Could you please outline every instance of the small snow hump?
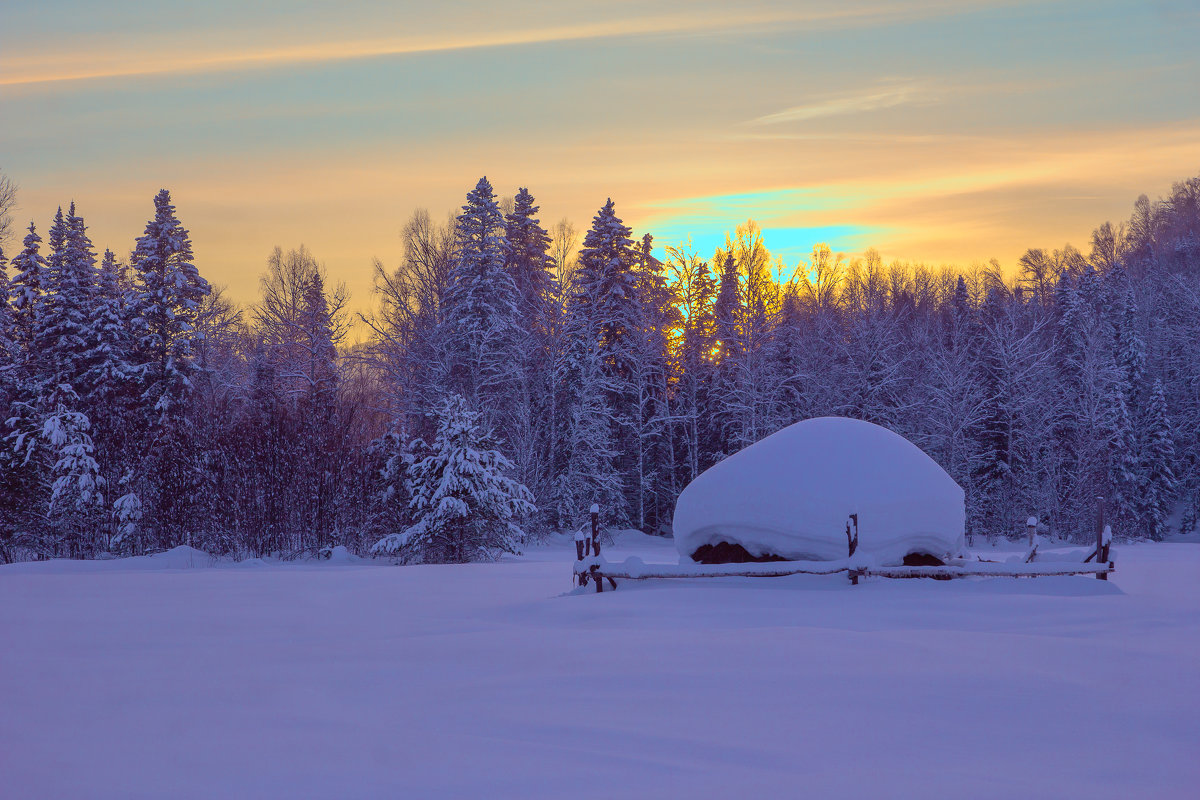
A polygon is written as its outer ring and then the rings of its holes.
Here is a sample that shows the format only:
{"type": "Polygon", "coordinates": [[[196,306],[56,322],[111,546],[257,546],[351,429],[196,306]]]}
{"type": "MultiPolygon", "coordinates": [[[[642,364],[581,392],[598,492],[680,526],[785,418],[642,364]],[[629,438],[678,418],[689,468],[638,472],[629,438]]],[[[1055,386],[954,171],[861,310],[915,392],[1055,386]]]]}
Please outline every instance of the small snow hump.
{"type": "Polygon", "coordinates": [[[834,560],[848,557],[846,527],[850,514],[857,514],[860,532],[859,551],[869,554],[879,565],[944,562],[963,548],[965,523],[964,490],[929,456],[902,436],[872,423],[846,418],[826,417],[806,420],[782,429],[709,468],[684,489],[677,502],[674,519],[675,543],[684,559],[710,561],[717,553],[738,553],[742,560],[834,560]]]}

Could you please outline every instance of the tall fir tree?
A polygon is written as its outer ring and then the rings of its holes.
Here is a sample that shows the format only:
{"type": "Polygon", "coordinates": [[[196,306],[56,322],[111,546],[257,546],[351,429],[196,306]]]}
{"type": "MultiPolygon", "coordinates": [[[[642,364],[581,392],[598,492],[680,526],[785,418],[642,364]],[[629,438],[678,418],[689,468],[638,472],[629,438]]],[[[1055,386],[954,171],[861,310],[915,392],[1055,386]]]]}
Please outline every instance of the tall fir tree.
{"type": "Polygon", "coordinates": [[[614,393],[613,378],[608,372],[597,343],[597,322],[588,314],[589,308],[572,303],[568,306],[563,333],[563,348],[555,365],[554,381],[562,390],[562,419],[554,434],[559,441],[553,489],[556,526],[562,529],[581,524],[592,503],[602,507],[606,519],[620,523],[627,519],[628,508],[621,475],[617,466],[615,436],[618,422],[608,398],[614,393]]]}
{"type": "Polygon", "coordinates": [[[43,509],[39,494],[41,490],[39,460],[34,457],[39,434],[37,400],[39,392],[33,362],[33,340],[43,300],[47,263],[40,251],[42,240],[32,222],[23,241],[23,249],[12,261],[13,276],[7,295],[0,300],[8,308],[8,297],[12,298],[11,337],[13,349],[6,377],[0,423],[0,486],[0,558],[11,561],[18,550],[43,553],[50,552],[39,538],[43,509]]]}
{"type": "Polygon", "coordinates": [[[555,339],[561,327],[561,289],[554,273],[555,263],[549,252],[551,238],[537,218],[539,208],[527,188],[521,188],[514,199],[512,212],[506,215],[506,266],[516,288],[520,345],[524,358],[520,382],[513,393],[509,423],[505,432],[509,454],[517,465],[517,475],[535,494],[544,516],[551,508],[553,472],[557,443],[552,433],[559,415],[560,392],[553,382],[553,368],[556,349],[555,339]]]}
{"type": "Polygon", "coordinates": [[[326,295],[323,278],[319,270],[314,270],[304,284],[300,317],[303,352],[307,359],[306,371],[309,390],[302,404],[299,424],[300,432],[300,472],[303,483],[304,499],[302,507],[307,511],[307,523],[313,546],[319,548],[328,545],[333,534],[335,510],[334,505],[338,480],[344,468],[345,457],[338,404],[339,380],[337,342],[342,337],[326,295]]]}
{"type": "Polygon", "coordinates": [[[106,249],[98,270],[89,316],[91,337],[84,352],[83,363],[84,367],[83,382],[84,399],[88,406],[102,408],[109,414],[115,412],[114,403],[125,394],[130,381],[130,368],[128,362],[132,346],[127,315],[128,303],[120,284],[120,268],[112,251],[106,249]]]}
{"type": "Polygon", "coordinates": [[[588,397],[587,404],[604,406],[599,416],[608,417],[611,425],[610,440],[616,453],[614,467],[624,482],[624,501],[614,512],[618,521],[627,522],[626,512],[637,505],[636,495],[639,489],[635,478],[638,447],[636,440],[637,364],[637,336],[645,310],[640,296],[636,267],[640,256],[631,239],[631,231],[616,214],[613,201],[609,199],[596,215],[583,243],[574,277],[570,313],[575,316],[570,328],[587,337],[587,347],[592,348],[599,361],[600,374],[598,382],[606,394],[598,401],[588,397]]]}
{"type": "Polygon", "coordinates": [[[554,313],[553,304],[558,293],[554,271],[555,263],[549,252],[551,238],[537,218],[539,208],[527,188],[521,187],[515,197],[513,211],[505,217],[506,267],[515,284],[519,317],[524,327],[538,338],[546,337],[554,313]]]}
{"type": "Polygon", "coordinates": [[[66,215],[59,209],[50,232],[51,252],[48,261],[41,312],[33,331],[33,350],[39,361],[42,392],[48,396],[65,386],[77,395],[81,387],[82,357],[93,337],[89,318],[95,291],[95,256],[83,223],[72,202],[66,215]]]}
{"type": "Polygon", "coordinates": [[[147,455],[126,495],[135,494],[138,502],[126,501],[145,510],[146,519],[137,531],[143,538],[128,541],[135,548],[147,542],[146,537],[157,538],[160,547],[190,542],[192,534],[203,522],[192,513],[200,498],[203,475],[195,463],[201,454],[185,416],[196,370],[195,351],[201,334],[195,326],[202,301],[210,294],[210,287],[195,266],[190,236],[177,217],[168,191],[162,188],[154,198],[155,213],[137,242],[130,261],[137,278],[131,310],[134,345],[129,367],[140,383],[139,418],[145,421],[143,452],[147,455]]]}
{"type": "Polygon", "coordinates": [[[1114,522],[1113,529],[1124,532],[1133,532],[1137,527],[1138,508],[1141,502],[1139,497],[1141,468],[1134,428],[1126,403],[1126,391],[1124,381],[1118,379],[1109,382],[1103,400],[1105,408],[1104,413],[1108,439],[1106,443],[1107,457],[1108,508],[1114,522]]]}
{"type": "Polygon", "coordinates": [[[484,176],[467,196],[467,202],[457,219],[455,254],[441,311],[441,339],[449,354],[449,379],[452,390],[466,398],[474,408],[489,410],[489,420],[495,423],[504,409],[498,409],[493,401],[509,392],[518,381],[523,360],[520,348],[516,286],[505,268],[507,251],[503,218],[490,184],[484,176]]]}
{"type": "Polygon", "coordinates": [[[1127,289],[1123,300],[1121,315],[1117,323],[1117,362],[1127,393],[1126,397],[1128,409],[1132,419],[1136,420],[1140,418],[1145,394],[1143,388],[1146,363],[1146,346],[1137,321],[1138,312],[1137,303],[1132,291],[1127,289]]]}
{"type": "Polygon", "coordinates": [[[9,303],[10,286],[8,274],[8,260],[0,247],[0,412],[7,408],[10,387],[15,379],[15,368],[17,357],[15,327],[13,311],[9,303]]]}
{"type": "Polygon", "coordinates": [[[1155,540],[1162,539],[1168,532],[1167,523],[1177,495],[1178,483],[1175,472],[1175,452],[1173,431],[1169,419],[1164,385],[1161,379],[1155,379],[1146,412],[1144,425],[1143,468],[1144,493],[1140,499],[1146,535],[1155,540]]]}
{"type": "Polygon", "coordinates": [[[631,231],[616,214],[613,202],[610,198],[596,215],[583,243],[574,280],[575,291],[572,300],[578,311],[594,323],[590,326],[608,375],[616,381],[615,391],[625,391],[619,386],[627,381],[632,371],[633,357],[629,336],[639,325],[641,311],[634,268],[638,258],[631,238],[631,231]]]}
{"type": "Polygon", "coordinates": [[[37,233],[34,223],[30,223],[23,241],[23,250],[11,261],[12,275],[9,292],[13,310],[13,337],[20,351],[27,357],[32,351],[33,334],[42,300],[48,265],[40,250],[42,239],[37,233]]]}
{"type": "Polygon", "coordinates": [[[712,388],[712,415],[708,422],[709,431],[706,446],[719,459],[731,454],[736,449],[731,443],[734,420],[731,412],[732,400],[738,385],[738,368],[737,361],[741,344],[741,331],[738,323],[744,312],[739,282],[738,266],[731,248],[717,256],[721,266],[717,295],[713,306],[714,328],[714,343],[712,358],[715,365],[712,388]]]}
{"type": "Polygon", "coordinates": [[[100,264],[89,311],[90,337],[82,357],[82,372],[79,392],[90,421],[97,460],[111,495],[116,494],[112,517],[102,523],[101,532],[109,546],[131,536],[141,516],[140,498],[122,490],[135,456],[131,451],[132,433],[138,429],[137,421],[130,416],[131,404],[136,395],[136,385],[129,365],[133,344],[128,315],[128,300],[121,286],[120,268],[112,251],[106,249],[100,264]]]}
{"type": "Polygon", "coordinates": [[[633,394],[631,443],[636,448],[632,474],[630,478],[632,522],[641,530],[658,532],[666,528],[678,490],[675,483],[672,394],[670,367],[670,334],[680,326],[677,295],[666,279],[663,263],[653,255],[653,238],[645,233],[638,248],[635,269],[637,293],[641,310],[639,324],[631,334],[634,355],[632,381],[633,394]]]}
{"type": "Polygon", "coordinates": [[[195,371],[194,351],[198,334],[195,325],[198,310],[202,301],[210,292],[210,287],[195,266],[190,236],[177,217],[168,191],[162,188],[154,198],[155,216],[147,224],[143,235],[138,238],[130,261],[138,280],[132,306],[132,324],[136,337],[136,350],[130,365],[142,383],[142,401],[162,417],[182,415],[191,378],[195,371]]]}

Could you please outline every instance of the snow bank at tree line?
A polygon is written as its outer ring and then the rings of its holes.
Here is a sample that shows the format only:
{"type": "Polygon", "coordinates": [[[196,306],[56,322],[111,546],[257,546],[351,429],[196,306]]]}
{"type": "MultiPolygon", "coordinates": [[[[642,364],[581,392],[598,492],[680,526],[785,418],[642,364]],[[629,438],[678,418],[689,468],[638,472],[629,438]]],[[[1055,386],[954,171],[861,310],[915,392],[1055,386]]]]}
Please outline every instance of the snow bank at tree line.
{"type": "Polygon", "coordinates": [[[322,558],[332,563],[354,563],[362,560],[360,557],[353,554],[343,545],[338,545],[330,548],[326,548],[321,551],[322,558]],[[328,552],[327,556],[324,554],[328,552]]]}
{"type": "Polygon", "coordinates": [[[227,569],[252,569],[275,566],[355,565],[373,561],[352,554],[343,546],[329,547],[330,555],[321,559],[304,558],[286,562],[275,558],[248,558],[240,560],[225,556],[215,556],[190,546],[182,545],[163,552],[136,557],[110,557],[93,560],[54,559],[43,561],[20,562],[4,566],[7,572],[60,573],[128,571],[184,570],[218,568],[227,569]]]}
{"type": "Polygon", "coordinates": [[[754,556],[769,553],[792,559],[834,560],[847,557],[846,525],[849,514],[859,514],[859,551],[883,565],[899,563],[909,552],[925,553],[946,559],[964,548],[965,508],[963,491],[935,461],[913,444],[892,431],[865,421],[834,417],[808,419],[783,429],[712,466],[689,484],[678,499],[674,517],[674,538],[681,559],[689,559],[698,547],[724,541],[741,545],[754,556]]]}
{"type": "Polygon", "coordinates": [[[223,565],[232,565],[236,562],[218,558],[198,549],[183,544],[167,551],[143,556],[117,558],[111,557],[89,560],[54,559],[43,561],[20,562],[5,566],[6,571],[19,572],[95,572],[141,570],[173,570],[207,568],[223,565]]]}

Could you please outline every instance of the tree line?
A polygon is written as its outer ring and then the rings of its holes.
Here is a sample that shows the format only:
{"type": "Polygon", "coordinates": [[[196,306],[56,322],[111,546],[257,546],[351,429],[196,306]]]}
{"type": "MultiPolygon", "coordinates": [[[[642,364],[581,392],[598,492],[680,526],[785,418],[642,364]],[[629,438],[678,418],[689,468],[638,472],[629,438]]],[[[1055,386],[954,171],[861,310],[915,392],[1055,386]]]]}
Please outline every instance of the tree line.
{"type": "Polygon", "coordinates": [[[186,543],[215,553],[293,557],[336,545],[408,560],[462,561],[493,557],[547,531],[572,529],[596,502],[610,525],[668,533],[675,498],[693,477],[726,456],[804,417],[840,415],[866,419],[898,431],[934,457],[966,491],[970,535],[1016,534],[1032,514],[1052,533],[1071,539],[1089,536],[1095,498],[1103,495],[1118,534],[1162,538],[1172,522],[1194,529],[1200,497],[1200,176],[1180,183],[1159,202],[1140,197],[1128,222],[1096,228],[1089,249],[1028,250],[1011,278],[994,262],[965,269],[883,262],[874,250],[852,260],[819,245],[808,261],[789,267],[770,254],[756,224],[740,225],[709,258],[682,244],[656,258],[651,236],[635,237],[609,200],[580,242],[565,220],[549,232],[528,189],[502,201],[485,178],[469,192],[460,213],[441,223],[419,210],[403,229],[403,260],[394,268],[375,262],[377,311],[364,317],[370,338],[349,346],[346,296],[305,248],[270,255],[258,304],[239,309],[200,277],[188,237],[165,189],[129,256],[97,255],[74,205],[56,215],[44,241],[31,223],[10,262],[0,255],[0,408],[6,409],[0,460],[0,559],[140,552],[186,543]]]}

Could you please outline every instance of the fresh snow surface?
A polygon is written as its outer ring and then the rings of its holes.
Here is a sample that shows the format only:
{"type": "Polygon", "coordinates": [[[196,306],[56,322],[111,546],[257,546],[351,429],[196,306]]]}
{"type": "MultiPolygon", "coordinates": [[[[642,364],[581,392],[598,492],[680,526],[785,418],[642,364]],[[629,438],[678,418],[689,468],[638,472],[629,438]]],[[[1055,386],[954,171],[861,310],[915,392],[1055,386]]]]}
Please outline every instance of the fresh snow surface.
{"type": "Polygon", "coordinates": [[[872,423],[838,417],[803,420],[781,430],[714,465],[691,482],[678,498],[673,524],[676,543],[681,559],[689,559],[698,547],[723,541],[740,544],[754,555],[769,553],[793,559],[833,560],[847,557],[846,521],[850,514],[859,514],[859,550],[881,564],[897,564],[910,552],[927,553],[945,559],[962,550],[965,521],[964,492],[933,459],[900,435],[872,423]]]}
{"type": "MultiPolygon", "coordinates": [[[[566,536],[499,563],[456,566],[258,562],[251,570],[191,552],[103,562],[53,562],[0,566],[0,795],[6,798],[225,797],[586,798],[749,797],[1192,798],[1200,782],[1200,691],[1200,543],[1117,546],[1117,571],[1107,583],[1088,577],[938,581],[867,579],[852,588],[844,575],[628,582],[601,594],[569,588],[575,545],[566,536]]],[[[624,532],[604,554],[615,561],[638,555],[648,564],[676,561],[671,541],[624,532]]]]}

